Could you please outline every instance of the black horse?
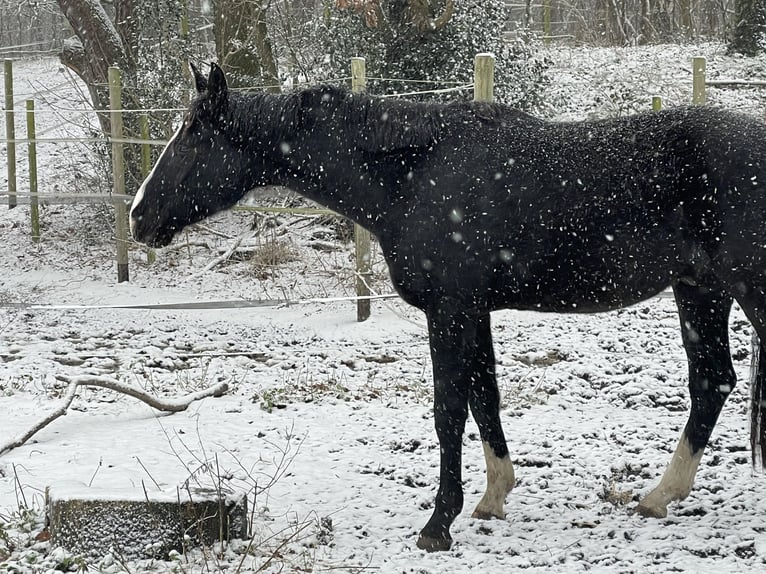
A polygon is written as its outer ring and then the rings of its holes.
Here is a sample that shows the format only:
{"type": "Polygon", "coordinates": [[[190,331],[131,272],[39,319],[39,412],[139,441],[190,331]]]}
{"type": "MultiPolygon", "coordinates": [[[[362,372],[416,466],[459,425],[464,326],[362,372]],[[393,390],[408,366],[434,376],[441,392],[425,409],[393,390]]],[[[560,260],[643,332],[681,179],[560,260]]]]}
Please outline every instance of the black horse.
{"type": "MultiPolygon", "coordinates": [[[[134,238],[149,245],[164,246],[184,227],[234,205],[250,189],[273,184],[286,186],[368,228],[377,237],[399,295],[426,313],[433,366],[435,425],[441,448],[440,483],[432,516],[419,535],[418,546],[430,551],[450,548],[450,525],[462,509],[461,442],[469,407],[480,430],[487,467],[487,490],[473,514],[479,518],[504,517],[504,499],[514,484],[514,472],[501,425],[489,312],[501,308],[576,313],[607,311],[633,304],[672,286],[679,311],[682,337],[689,361],[690,416],[671,461],[658,486],[641,501],[636,510],[644,516],[666,517],[668,503],[688,496],[700,460],[723,405],[736,383],[729,350],[728,317],[734,299],[740,304],[762,341],[766,339],[766,227],[766,126],[744,116],[708,107],[690,107],[620,119],[580,123],[549,123],[496,103],[432,104],[373,98],[333,87],[312,88],[285,95],[230,93],[222,70],[214,64],[207,79],[193,69],[198,94],[180,126],[133,201],[129,219],[134,238]]],[[[766,405],[761,398],[765,366],[754,364],[751,440],[754,460],[764,454],[766,405]]]]}

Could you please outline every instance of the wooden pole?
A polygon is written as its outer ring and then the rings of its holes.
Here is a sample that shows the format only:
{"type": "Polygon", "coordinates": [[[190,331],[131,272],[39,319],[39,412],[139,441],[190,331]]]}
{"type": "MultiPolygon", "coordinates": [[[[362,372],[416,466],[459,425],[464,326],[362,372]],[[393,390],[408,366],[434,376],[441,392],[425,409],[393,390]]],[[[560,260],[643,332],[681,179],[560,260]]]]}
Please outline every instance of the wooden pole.
{"type": "Polygon", "coordinates": [[[17,204],[16,155],[15,132],[14,100],[13,87],[13,61],[7,58],[4,63],[5,120],[6,126],[7,152],[8,194],[8,204],[9,208],[14,208],[17,204]]]}
{"type": "Polygon", "coordinates": [[[706,65],[706,61],[704,57],[695,57],[693,60],[693,84],[692,103],[696,105],[704,105],[706,102],[706,89],[705,85],[706,65]]]}
{"type": "Polygon", "coordinates": [[[180,35],[183,40],[187,39],[189,34],[189,18],[188,1],[184,0],[181,3],[181,16],[179,25],[179,29],[180,35]]]}
{"type": "Polygon", "coordinates": [[[652,99],[652,111],[656,112],[661,110],[662,108],[662,98],[659,96],[653,96],[652,99]]]}
{"type": "MultiPolygon", "coordinates": [[[[151,170],[151,148],[148,142],[150,137],[149,126],[149,118],[147,114],[141,114],[139,117],[139,122],[140,138],[145,142],[141,144],[141,176],[145,179],[151,170]]],[[[156,251],[152,248],[146,248],[147,264],[153,264],[156,260],[156,251]]]]}
{"type": "Polygon", "coordinates": [[[545,44],[548,45],[550,44],[552,34],[551,19],[551,0],[543,0],[543,39],[545,44]]]}
{"type": "Polygon", "coordinates": [[[490,102],[494,100],[494,74],[495,56],[490,53],[480,53],[475,56],[474,65],[474,100],[490,102]]]}
{"type": "Polygon", "coordinates": [[[140,147],[141,167],[141,174],[143,178],[147,177],[151,169],[151,148],[149,143],[148,143],[150,135],[149,128],[149,118],[147,114],[141,114],[139,117],[139,124],[140,138],[143,142],[140,147]]]}
{"type": "Polygon", "coordinates": [[[32,241],[36,243],[40,242],[40,225],[39,216],[36,147],[35,109],[33,100],[26,100],[26,115],[28,147],[29,178],[30,200],[30,213],[31,221],[32,241]]]}
{"type": "MultiPolygon", "coordinates": [[[[110,113],[112,144],[112,159],[114,190],[115,195],[125,195],[125,169],[122,140],[123,136],[122,104],[121,93],[121,73],[118,67],[110,66],[108,72],[110,103],[110,113]]],[[[127,241],[127,207],[124,201],[115,201],[115,221],[117,264],[117,282],[124,282],[129,280],[127,241]]]]}
{"type": "MultiPolygon", "coordinates": [[[[355,223],[354,230],[357,280],[356,285],[357,297],[370,297],[369,282],[372,275],[371,262],[371,235],[369,231],[355,223]]],[[[356,93],[364,91],[366,84],[365,58],[353,57],[351,63],[352,91],[356,93]]],[[[361,322],[367,320],[371,313],[371,303],[369,299],[358,299],[357,304],[357,320],[361,322]]]]}

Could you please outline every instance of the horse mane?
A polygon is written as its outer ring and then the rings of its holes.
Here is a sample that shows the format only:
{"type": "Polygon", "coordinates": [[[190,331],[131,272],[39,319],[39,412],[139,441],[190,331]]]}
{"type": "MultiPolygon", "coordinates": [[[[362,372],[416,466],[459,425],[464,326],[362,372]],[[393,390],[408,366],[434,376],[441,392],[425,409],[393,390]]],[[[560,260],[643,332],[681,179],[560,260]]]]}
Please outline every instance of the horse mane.
{"type": "Polygon", "coordinates": [[[301,103],[300,108],[304,118],[304,127],[309,128],[312,123],[322,118],[331,118],[334,125],[343,135],[343,140],[352,144],[354,148],[372,152],[382,152],[414,147],[425,147],[433,145],[438,139],[443,124],[437,105],[422,104],[398,99],[373,97],[363,93],[356,93],[342,87],[327,85],[322,85],[302,90],[296,94],[301,103]]]}
{"type": "Polygon", "coordinates": [[[311,130],[321,118],[333,121],[337,136],[357,149],[369,152],[386,152],[412,148],[431,147],[440,140],[450,126],[456,123],[495,123],[507,121],[522,113],[498,104],[475,102],[440,103],[411,101],[397,98],[382,98],[354,92],[338,86],[320,85],[283,95],[267,94],[229,94],[235,105],[230,105],[229,123],[235,133],[256,133],[260,140],[274,142],[288,139],[298,130],[311,130]]]}
{"type": "Polygon", "coordinates": [[[364,94],[358,94],[348,92],[344,100],[342,110],[350,125],[355,126],[355,142],[357,147],[370,152],[399,150],[406,148],[431,147],[439,140],[445,126],[442,105],[408,101],[396,98],[374,98],[364,94]]]}
{"type": "Polygon", "coordinates": [[[226,110],[223,114],[227,132],[232,139],[241,140],[275,143],[288,140],[300,124],[300,104],[294,94],[282,95],[271,94],[263,92],[254,93],[246,92],[230,92],[226,110]]]}

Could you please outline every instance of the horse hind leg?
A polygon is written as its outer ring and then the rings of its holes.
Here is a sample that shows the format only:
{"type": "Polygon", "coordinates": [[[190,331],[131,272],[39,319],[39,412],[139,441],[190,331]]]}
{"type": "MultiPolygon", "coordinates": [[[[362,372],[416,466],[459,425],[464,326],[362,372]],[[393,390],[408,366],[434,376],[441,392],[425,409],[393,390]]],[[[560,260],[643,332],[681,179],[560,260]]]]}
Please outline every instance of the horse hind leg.
{"type": "Polygon", "coordinates": [[[732,291],[754,329],[753,344],[753,355],[751,359],[750,387],[751,401],[750,409],[751,423],[751,437],[752,461],[753,465],[757,465],[759,460],[762,467],[766,468],[766,359],[766,293],[766,287],[758,280],[740,277],[733,285],[732,291]]]}
{"type": "Polygon", "coordinates": [[[500,396],[497,384],[495,369],[496,364],[491,336],[490,317],[486,315],[480,319],[477,331],[477,345],[476,352],[472,358],[472,377],[469,392],[469,405],[481,435],[487,472],[487,487],[485,493],[473,512],[472,517],[481,519],[505,518],[504,505],[507,495],[515,485],[515,475],[500,420],[500,396]]]}
{"type": "Polygon", "coordinates": [[[472,517],[480,519],[505,518],[504,506],[506,498],[515,485],[515,475],[513,466],[506,448],[503,455],[503,449],[493,446],[493,441],[483,440],[483,447],[487,473],[487,485],[485,493],[473,512],[472,517]]]}
{"type": "Polygon", "coordinates": [[[689,386],[691,401],[690,415],[670,463],[657,486],[637,505],[636,512],[644,516],[661,518],[667,516],[667,507],[670,502],[682,500],[690,493],[699,464],[722,408],[736,382],[730,354],[728,336],[728,320],[733,298],[720,288],[711,289],[703,286],[692,286],[681,282],[674,286],[674,290],[680,318],[683,342],[689,362],[689,386]]]}
{"type": "Polygon", "coordinates": [[[766,467],[766,359],[766,339],[754,333],[752,346],[754,352],[751,363],[751,437],[752,463],[755,467],[760,460],[761,467],[766,467]]]}

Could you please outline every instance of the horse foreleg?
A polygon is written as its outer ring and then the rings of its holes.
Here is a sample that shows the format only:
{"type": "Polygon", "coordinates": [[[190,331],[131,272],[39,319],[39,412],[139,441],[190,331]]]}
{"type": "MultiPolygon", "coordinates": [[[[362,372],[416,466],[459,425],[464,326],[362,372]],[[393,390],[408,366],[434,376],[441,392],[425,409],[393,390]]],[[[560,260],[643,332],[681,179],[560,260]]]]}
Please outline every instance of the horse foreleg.
{"type": "Polygon", "coordinates": [[[686,498],[691,490],[700,460],[725,402],[736,383],[730,355],[728,336],[728,320],[732,298],[719,289],[692,286],[680,282],[674,289],[680,317],[683,341],[689,363],[689,385],[691,400],[690,416],[671,461],[658,486],[640,502],[635,511],[648,517],[666,517],[668,503],[686,498]]]}
{"type": "Polygon", "coordinates": [[[476,349],[471,360],[471,383],[469,395],[469,404],[480,433],[482,440],[487,472],[487,490],[471,516],[476,519],[505,518],[504,507],[505,499],[515,484],[515,476],[499,416],[500,406],[500,397],[496,380],[495,359],[491,335],[490,316],[486,314],[480,318],[477,326],[476,349]]]}
{"type": "Polygon", "coordinates": [[[417,544],[419,548],[429,551],[447,550],[451,547],[452,540],[449,530],[452,523],[462,509],[463,503],[462,476],[462,438],[468,414],[468,378],[465,371],[465,365],[473,347],[472,334],[475,330],[467,317],[458,310],[453,311],[448,305],[440,305],[434,312],[428,313],[429,335],[434,377],[434,423],[440,446],[440,482],[432,516],[421,532],[417,544]]]}

